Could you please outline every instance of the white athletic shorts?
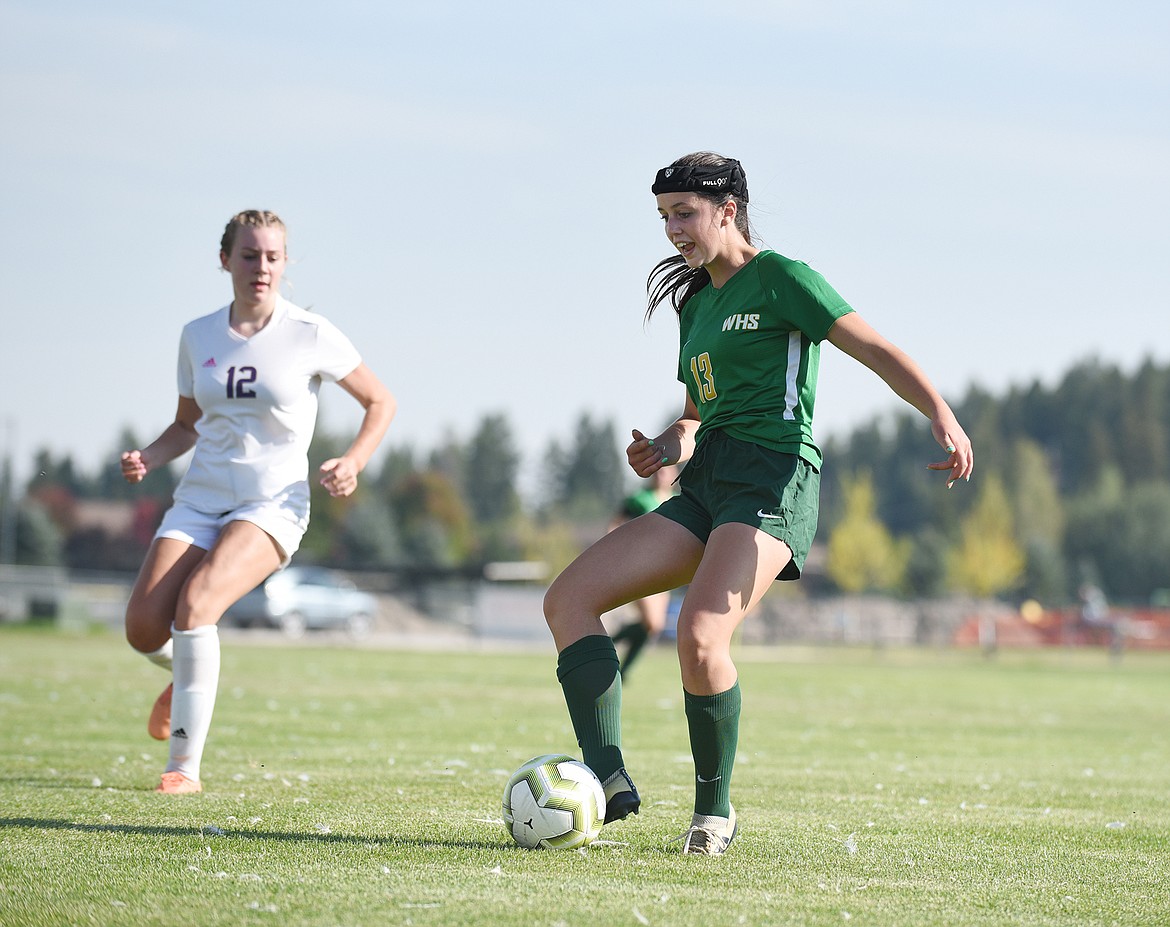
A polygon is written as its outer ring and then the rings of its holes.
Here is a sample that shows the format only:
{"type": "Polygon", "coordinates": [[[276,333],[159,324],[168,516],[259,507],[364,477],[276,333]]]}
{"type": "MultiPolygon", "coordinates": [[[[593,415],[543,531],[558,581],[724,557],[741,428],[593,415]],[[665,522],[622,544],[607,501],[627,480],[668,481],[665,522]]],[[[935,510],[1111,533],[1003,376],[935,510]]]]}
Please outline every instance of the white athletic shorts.
{"type": "Polygon", "coordinates": [[[201,512],[182,503],[176,503],[167,511],[154,538],[168,538],[182,541],[209,551],[225,526],[232,521],[246,521],[256,525],[273,539],[282,553],[281,569],[287,565],[299,546],[309,523],[308,506],[287,498],[249,504],[232,511],[218,515],[201,512]]]}

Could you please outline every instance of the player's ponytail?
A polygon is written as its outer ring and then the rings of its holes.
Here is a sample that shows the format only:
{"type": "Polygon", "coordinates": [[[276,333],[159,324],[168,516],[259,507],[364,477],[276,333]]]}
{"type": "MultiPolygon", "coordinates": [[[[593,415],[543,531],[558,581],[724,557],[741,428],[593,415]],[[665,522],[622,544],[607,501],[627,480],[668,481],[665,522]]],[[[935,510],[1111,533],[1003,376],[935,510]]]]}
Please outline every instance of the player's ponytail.
{"type": "Polygon", "coordinates": [[[688,267],[682,255],[675,255],[664,259],[655,266],[647,280],[648,303],[645,315],[647,323],[660,303],[669,300],[677,315],[691,297],[710,282],[709,272],[704,267],[694,268],[688,267]]]}

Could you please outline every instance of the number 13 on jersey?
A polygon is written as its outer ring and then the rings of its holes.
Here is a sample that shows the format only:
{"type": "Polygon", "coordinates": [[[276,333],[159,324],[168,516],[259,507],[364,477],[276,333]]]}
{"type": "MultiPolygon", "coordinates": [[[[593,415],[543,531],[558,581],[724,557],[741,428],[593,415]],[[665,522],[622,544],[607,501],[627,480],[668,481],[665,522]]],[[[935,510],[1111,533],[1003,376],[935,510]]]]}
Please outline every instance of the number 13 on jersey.
{"type": "Polygon", "coordinates": [[[714,376],[709,354],[705,352],[691,358],[690,369],[696,385],[700,401],[707,402],[715,399],[717,395],[715,387],[714,376]]]}

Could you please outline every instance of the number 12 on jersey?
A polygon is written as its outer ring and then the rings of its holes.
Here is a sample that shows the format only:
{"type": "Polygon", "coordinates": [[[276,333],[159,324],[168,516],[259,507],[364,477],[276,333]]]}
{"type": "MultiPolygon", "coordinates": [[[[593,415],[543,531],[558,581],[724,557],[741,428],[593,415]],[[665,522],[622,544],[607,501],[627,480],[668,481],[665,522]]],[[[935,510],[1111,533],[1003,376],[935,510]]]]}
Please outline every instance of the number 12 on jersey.
{"type": "Polygon", "coordinates": [[[233,366],[228,369],[226,386],[227,398],[255,398],[256,393],[249,385],[255,383],[257,375],[256,369],[251,366],[240,366],[239,375],[237,379],[237,368],[233,366]]]}
{"type": "Polygon", "coordinates": [[[717,395],[715,387],[712,364],[708,353],[705,352],[697,356],[691,358],[690,367],[698,392],[701,402],[707,402],[713,400],[717,395]]]}

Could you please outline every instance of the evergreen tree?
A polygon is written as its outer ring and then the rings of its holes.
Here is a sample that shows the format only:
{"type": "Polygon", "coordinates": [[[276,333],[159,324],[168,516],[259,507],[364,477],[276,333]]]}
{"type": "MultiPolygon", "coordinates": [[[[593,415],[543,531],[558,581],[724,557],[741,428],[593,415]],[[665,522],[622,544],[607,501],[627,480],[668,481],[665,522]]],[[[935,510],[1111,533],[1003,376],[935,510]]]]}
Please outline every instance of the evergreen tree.
{"type": "Polygon", "coordinates": [[[521,456],[516,449],[510,425],[503,414],[484,416],[467,449],[466,491],[469,504],[477,523],[483,526],[499,525],[519,513],[520,501],[516,485],[521,456]]]}
{"type": "Polygon", "coordinates": [[[571,516],[580,518],[606,517],[614,511],[625,493],[624,456],[619,450],[612,422],[594,422],[588,413],[583,413],[579,419],[574,433],[572,446],[559,463],[559,491],[555,499],[571,516]]]}
{"type": "Polygon", "coordinates": [[[401,564],[404,559],[404,549],[394,515],[388,503],[371,487],[359,504],[351,505],[343,516],[335,538],[330,560],[335,564],[350,569],[373,569],[401,564]]]}
{"type": "Polygon", "coordinates": [[[1068,523],[1064,546],[1065,558],[1075,566],[1077,583],[1092,582],[1102,588],[1109,598],[1146,604],[1156,591],[1170,588],[1170,484],[1149,481],[1128,489],[1118,468],[1110,468],[1103,473],[1096,486],[1079,495],[1068,507],[1068,523]]]}
{"type": "Polygon", "coordinates": [[[174,462],[151,472],[139,484],[128,484],[123,477],[121,470],[121,455],[124,451],[141,448],[143,444],[133,431],[127,428],[122,430],[115,446],[104,455],[95,479],[88,481],[87,497],[103,499],[118,499],[136,501],[146,498],[155,499],[169,506],[177,483],[175,472],[185,472],[188,462],[185,456],[174,462]]]}
{"type": "Polygon", "coordinates": [[[1170,416],[1168,412],[1168,394],[1170,390],[1170,370],[1160,370],[1147,360],[1127,386],[1128,395],[1120,414],[1118,444],[1115,455],[1128,482],[1132,484],[1154,480],[1167,480],[1170,476],[1170,416]]]}
{"type": "Polygon", "coordinates": [[[439,444],[429,455],[425,470],[440,474],[462,495],[466,496],[468,469],[468,448],[457,437],[454,432],[448,430],[439,444]]]}
{"type": "Polygon", "coordinates": [[[88,493],[89,487],[84,477],[76,472],[73,460],[69,454],[57,460],[49,449],[42,448],[34,454],[33,475],[26,486],[28,490],[37,490],[46,487],[56,487],[64,490],[74,498],[84,498],[88,493]]]}
{"type": "Polygon", "coordinates": [[[937,528],[929,526],[918,531],[912,538],[904,574],[904,589],[909,595],[924,598],[931,598],[941,596],[946,590],[948,542],[946,536],[937,528]]]}
{"type": "Polygon", "coordinates": [[[567,454],[562,444],[554,438],[550,440],[541,455],[541,464],[538,468],[537,505],[537,511],[547,514],[554,512],[559,508],[565,491],[564,482],[564,467],[567,454]]]}
{"type": "Polygon", "coordinates": [[[381,466],[376,475],[371,473],[371,480],[383,497],[387,497],[393,490],[394,486],[414,473],[418,468],[414,451],[408,444],[390,448],[384,456],[381,466]]]}

